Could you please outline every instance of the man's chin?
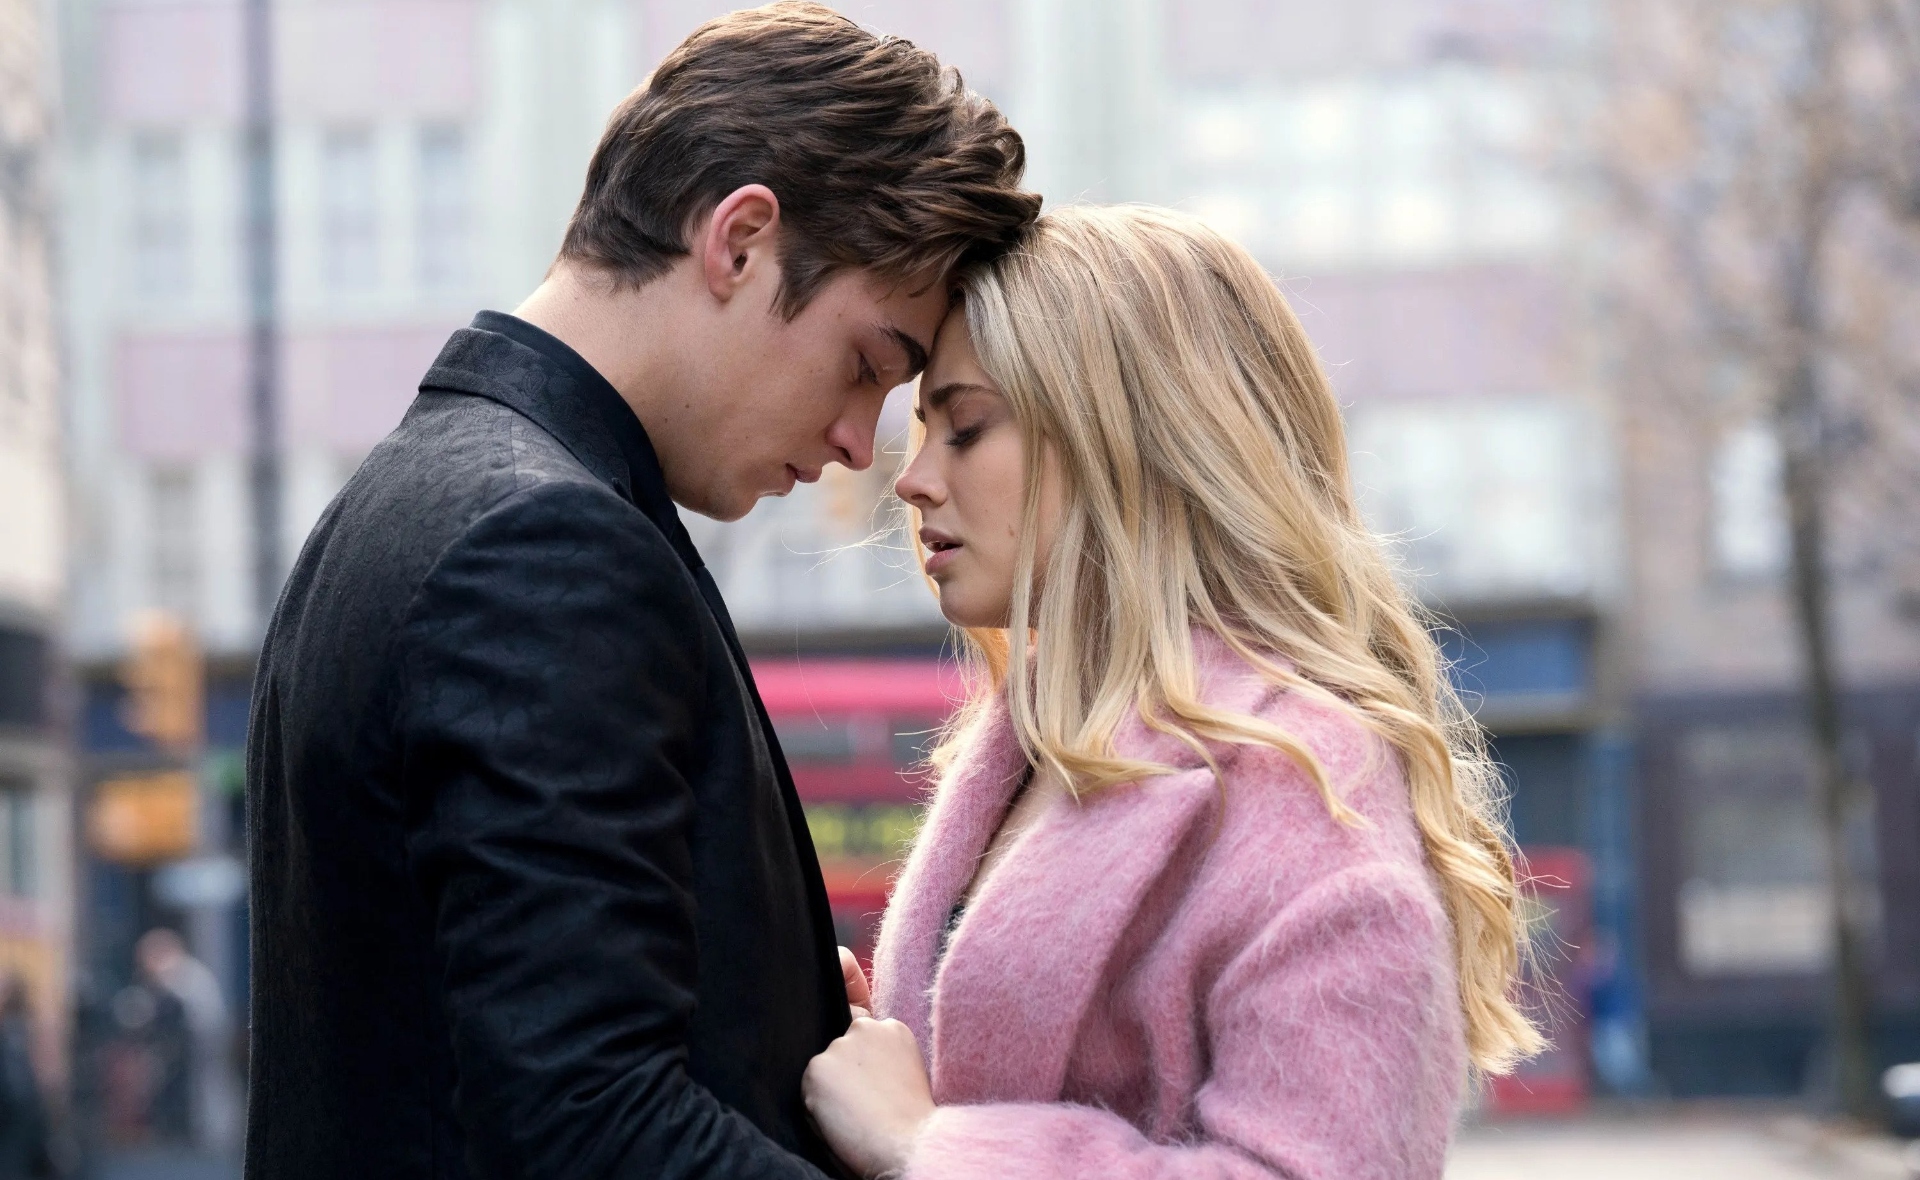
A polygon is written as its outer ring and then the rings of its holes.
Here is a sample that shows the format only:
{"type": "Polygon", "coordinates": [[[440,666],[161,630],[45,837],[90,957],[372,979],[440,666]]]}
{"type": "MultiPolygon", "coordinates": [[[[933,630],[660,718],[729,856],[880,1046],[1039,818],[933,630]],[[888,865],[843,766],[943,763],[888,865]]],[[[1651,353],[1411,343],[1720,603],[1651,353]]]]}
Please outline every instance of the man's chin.
{"type": "Polygon", "coordinates": [[[751,510],[757,500],[741,506],[732,504],[724,505],[681,505],[697,514],[721,523],[732,523],[744,518],[751,510]]]}
{"type": "Polygon", "coordinates": [[[757,502],[758,495],[742,495],[735,493],[714,494],[710,492],[697,497],[679,494],[672,497],[680,508],[719,522],[726,523],[737,521],[747,515],[757,502]]]}

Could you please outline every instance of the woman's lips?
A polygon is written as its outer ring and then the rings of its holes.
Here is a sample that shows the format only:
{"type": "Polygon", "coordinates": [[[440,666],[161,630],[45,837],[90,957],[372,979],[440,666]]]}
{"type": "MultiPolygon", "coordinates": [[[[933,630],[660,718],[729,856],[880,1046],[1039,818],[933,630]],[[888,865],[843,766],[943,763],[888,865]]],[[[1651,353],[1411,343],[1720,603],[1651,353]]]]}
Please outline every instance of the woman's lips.
{"type": "Polygon", "coordinates": [[[950,563],[963,547],[962,543],[936,530],[922,528],[919,538],[929,551],[924,567],[931,576],[950,563]]]}

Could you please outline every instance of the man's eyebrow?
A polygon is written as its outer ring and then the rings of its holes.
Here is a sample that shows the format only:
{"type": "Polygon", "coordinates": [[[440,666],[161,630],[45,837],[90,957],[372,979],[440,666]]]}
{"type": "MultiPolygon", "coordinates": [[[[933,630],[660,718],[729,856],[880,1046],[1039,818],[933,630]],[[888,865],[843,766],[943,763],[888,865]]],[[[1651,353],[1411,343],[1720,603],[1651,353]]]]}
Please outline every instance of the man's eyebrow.
{"type": "Polygon", "coordinates": [[[889,325],[882,329],[901,347],[907,362],[906,374],[909,379],[921,372],[928,363],[929,351],[927,347],[902,329],[889,325]]]}

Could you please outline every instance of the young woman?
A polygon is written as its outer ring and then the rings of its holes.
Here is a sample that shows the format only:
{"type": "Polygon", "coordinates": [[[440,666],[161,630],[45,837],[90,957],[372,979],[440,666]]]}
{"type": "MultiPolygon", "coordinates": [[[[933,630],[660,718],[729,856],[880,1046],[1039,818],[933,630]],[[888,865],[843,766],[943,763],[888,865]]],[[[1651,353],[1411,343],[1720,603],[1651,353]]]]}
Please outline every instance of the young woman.
{"type": "Polygon", "coordinates": [[[1044,217],[1029,245],[968,280],[919,387],[924,437],[896,489],[917,514],[927,573],[983,666],[976,694],[935,758],[943,780],[886,915],[875,963],[874,1010],[809,1066],[804,1095],[831,1145],[861,1174],[945,1180],[1196,1177],[1338,1180],[1439,1178],[1469,1065],[1497,1072],[1541,1043],[1510,997],[1520,951],[1515,882],[1480,741],[1451,691],[1434,644],[1355,508],[1339,411],[1302,331],[1272,281],[1245,252],[1187,217],[1139,208],[1069,208],[1044,217]]]}

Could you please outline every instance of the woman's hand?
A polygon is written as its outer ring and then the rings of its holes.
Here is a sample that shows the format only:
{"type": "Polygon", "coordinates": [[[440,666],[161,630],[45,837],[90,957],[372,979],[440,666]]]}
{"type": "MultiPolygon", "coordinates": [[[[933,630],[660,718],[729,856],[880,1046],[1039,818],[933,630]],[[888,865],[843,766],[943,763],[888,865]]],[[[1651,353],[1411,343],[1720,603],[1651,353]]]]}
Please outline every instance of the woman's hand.
{"type": "Polygon", "coordinates": [[[863,1016],[855,1018],[850,1029],[810,1062],[803,1079],[803,1100],[830,1146],[843,1161],[862,1175],[870,1178],[896,1174],[905,1167],[914,1139],[935,1108],[925,1067],[912,1031],[898,1020],[877,1021],[863,1016]]]}
{"type": "Polygon", "coordinates": [[[853,1015],[857,1017],[870,1015],[872,1006],[870,985],[866,975],[852,951],[843,946],[837,948],[843,972],[843,981],[849,1006],[853,1015]]]}

